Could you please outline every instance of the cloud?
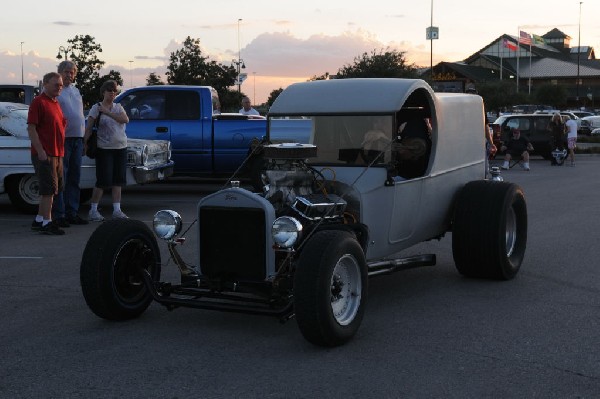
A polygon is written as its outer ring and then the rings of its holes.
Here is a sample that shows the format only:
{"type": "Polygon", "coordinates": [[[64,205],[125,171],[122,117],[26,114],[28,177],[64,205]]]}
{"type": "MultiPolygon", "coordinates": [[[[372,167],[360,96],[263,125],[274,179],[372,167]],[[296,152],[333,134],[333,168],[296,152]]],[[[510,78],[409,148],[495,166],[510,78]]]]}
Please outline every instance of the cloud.
{"type": "Polygon", "coordinates": [[[410,42],[405,41],[385,43],[378,40],[376,36],[361,30],[346,32],[338,36],[330,36],[322,34],[313,35],[305,39],[296,38],[289,32],[264,33],[258,36],[242,49],[241,56],[247,66],[247,70],[254,71],[262,75],[288,77],[321,75],[326,72],[335,73],[345,65],[352,64],[355,58],[366,52],[369,53],[374,50],[391,49],[404,52],[408,62],[429,65],[430,54],[425,45],[415,46],[410,42]]]}
{"type": "Polygon", "coordinates": [[[52,22],[53,25],[70,26],[82,26],[81,24],[73,23],[75,22],[63,21],[56,21],[52,22]]]}

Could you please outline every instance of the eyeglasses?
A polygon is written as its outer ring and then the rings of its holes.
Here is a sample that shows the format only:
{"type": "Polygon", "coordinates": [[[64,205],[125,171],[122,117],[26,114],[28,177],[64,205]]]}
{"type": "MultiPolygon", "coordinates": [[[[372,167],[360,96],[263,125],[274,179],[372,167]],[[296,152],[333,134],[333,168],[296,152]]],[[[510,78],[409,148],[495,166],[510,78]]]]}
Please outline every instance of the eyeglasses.
{"type": "Polygon", "coordinates": [[[106,89],[106,92],[115,93],[119,93],[119,91],[115,89],[106,89]]]}

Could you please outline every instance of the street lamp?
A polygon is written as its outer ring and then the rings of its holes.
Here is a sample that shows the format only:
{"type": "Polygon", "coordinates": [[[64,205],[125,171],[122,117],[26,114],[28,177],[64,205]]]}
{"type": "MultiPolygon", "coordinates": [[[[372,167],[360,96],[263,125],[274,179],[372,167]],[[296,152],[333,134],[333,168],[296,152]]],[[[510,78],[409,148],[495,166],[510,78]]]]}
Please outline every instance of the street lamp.
{"type": "Polygon", "coordinates": [[[64,57],[66,61],[69,57],[68,56],[68,52],[71,51],[70,59],[74,58],[74,53],[72,52],[73,48],[70,46],[69,46],[65,48],[64,46],[60,46],[56,57],[57,59],[61,59],[63,58],[61,54],[61,52],[64,52],[64,57]]]}
{"type": "Polygon", "coordinates": [[[237,20],[238,36],[238,59],[236,60],[232,60],[232,63],[236,65],[237,73],[237,80],[238,92],[242,91],[241,90],[241,85],[242,81],[240,73],[240,69],[245,69],[246,67],[243,60],[241,58],[240,34],[240,23],[242,20],[241,18],[237,20]]]}
{"type": "Polygon", "coordinates": [[[129,62],[130,68],[130,85],[131,89],[133,87],[132,78],[132,64],[134,61],[132,60],[127,61],[129,62]]]}
{"type": "Polygon", "coordinates": [[[22,80],[22,84],[24,84],[24,75],[23,58],[23,46],[24,42],[22,41],[20,42],[21,50],[21,70],[22,80]]]}

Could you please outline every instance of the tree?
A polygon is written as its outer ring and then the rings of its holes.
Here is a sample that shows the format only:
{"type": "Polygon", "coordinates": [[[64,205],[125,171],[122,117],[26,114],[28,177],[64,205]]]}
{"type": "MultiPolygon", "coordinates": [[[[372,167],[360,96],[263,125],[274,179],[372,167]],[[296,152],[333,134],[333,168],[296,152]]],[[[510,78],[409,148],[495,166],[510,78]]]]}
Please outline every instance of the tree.
{"type": "Polygon", "coordinates": [[[560,109],[566,107],[566,102],[567,94],[564,86],[555,85],[551,84],[545,84],[538,87],[535,92],[535,97],[539,104],[552,105],[556,109],[560,109]]]}
{"type": "Polygon", "coordinates": [[[167,82],[171,84],[194,85],[206,85],[214,87],[219,94],[221,102],[222,109],[226,109],[239,106],[240,100],[233,103],[229,102],[240,96],[231,95],[229,88],[235,84],[237,73],[234,67],[221,64],[204,56],[200,48],[200,40],[192,38],[188,36],[183,43],[183,48],[171,53],[170,58],[170,63],[167,68],[167,82]]]}
{"type": "Polygon", "coordinates": [[[338,70],[336,78],[340,79],[347,78],[414,78],[418,77],[416,65],[407,63],[403,52],[395,50],[383,49],[378,52],[374,49],[370,54],[364,53],[360,56],[354,58],[354,63],[346,65],[338,70]]]}
{"type": "Polygon", "coordinates": [[[518,104],[527,104],[531,102],[530,96],[522,91],[517,93],[515,82],[510,80],[504,80],[500,81],[478,83],[477,88],[478,94],[483,98],[486,111],[498,111],[512,106],[518,104]]]}
{"type": "Polygon", "coordinates": [[[329,76],[331,75],[327,72],[326,72],[322,75],[318,75],[320,76],[314,75],[309,79],[309,81],[326,80],[327,80],[331,78],[335,78],[335,76],[329,76]]]}
{"type": "Polygon", "coordinates": [[[154,72],[151,72],[147,78],[146,81],[147,86],[160,85],[164,85],[160,77],[160,75],[158,75],[154,72]]]}
{"type": "Polygon", "coordinates": [[[283,89],[283,88],[279,87],[281,88],[271,91],[271,92],[267,100],[267,103],[269,107],[272,106],[274,102],[281,93],[282,93],[283,89]]]}
{"type": "MultiPolygon", "coordinates": [[[[83,98],[84,108],[89,108],[91,104],[97,101],[100,97],[99,88],[104,81],[111,79],[115,80],[121,86],[123,82],[120,72],[112,70],[106,75],[100,77],[99,72],[105,62],[97,58],[97,53],[103,52],[101,46],[95,43],[95,38],[88,35],[77,35],[72,39],[67,40],[72,50],[71,60],[77,65],[78,72],[76,78],[77,86],[83,98]]],[[[58,59],[62,58],[59,53],[58,59]]]]}

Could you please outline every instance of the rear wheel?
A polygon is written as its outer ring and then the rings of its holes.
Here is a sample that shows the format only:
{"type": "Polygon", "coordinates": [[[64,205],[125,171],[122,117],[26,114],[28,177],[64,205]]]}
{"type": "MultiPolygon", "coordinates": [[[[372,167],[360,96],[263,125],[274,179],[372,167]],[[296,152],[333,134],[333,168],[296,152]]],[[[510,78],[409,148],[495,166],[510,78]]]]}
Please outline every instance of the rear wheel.
{"type": "Polygon", "coordinates": [[[367,269],[362,249],[356,239],[351,233],[343,231],[322,231],[315,234],[306,245],[299,259],[294,281],[294,299],[296,319],[301,332],[308,341],[316,345],[329,347],[341,345],[351,339],[357,331],[363,318],[367,295],[367,269]]]}
{"type": "Polygon", "coordinates": [[[89,307],[97,316],[111,320],[123,320],[135,318],[145,311],[152,301],[150,293],[144,283],[140,272],[148,272],[153,281],[159,281],[161,269],[160,262],[160,253],[154,235],[143,222],[129,219],[119,219],[105,222],[95,230],[88,241],[83,254],[80,269],[80,278],[83,295],[89,307]]]}
{"type": "Polygon", "coordinates": [[[11,202],[19,211],[30,214],[34,214],[38,211],[40,199],[39,190],[39,182],[35,174],[21,174],[21,175],[8,176],[6,183],[6,190],[11,202]]]}
{"type": "Polygon", "coordinates": [[[484,181],[473,181],[464,186],[457,199],[453,223],[452,238],[453,255],[456,266],[460,273],[469,277],[480,277],[504,280],[512,279],[519,270],[525,254],[527,235],[527,214],[525,198],[522,189],[515,184],[506,182],[484,181]]]}

